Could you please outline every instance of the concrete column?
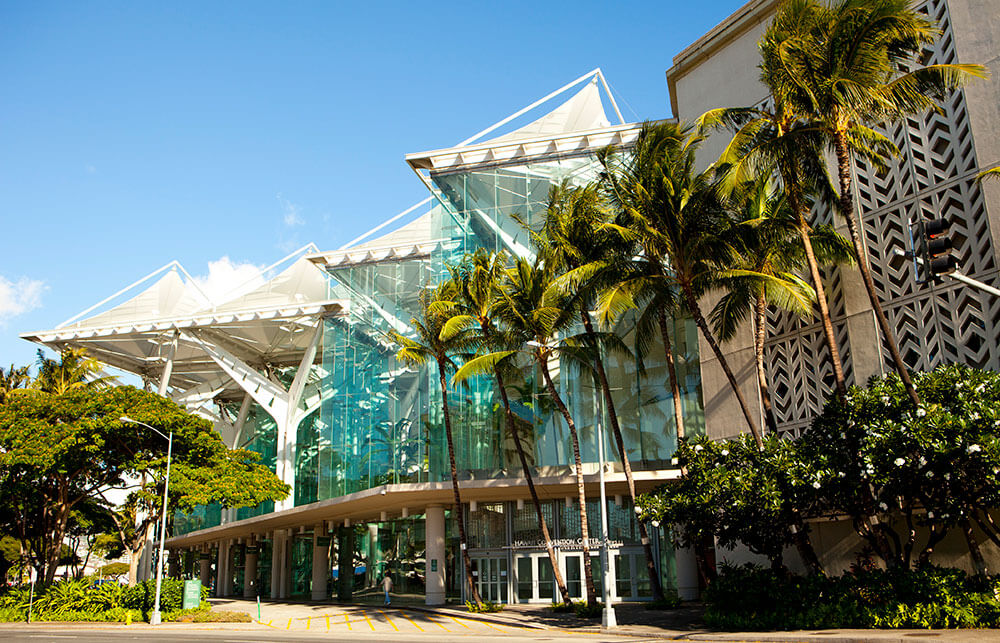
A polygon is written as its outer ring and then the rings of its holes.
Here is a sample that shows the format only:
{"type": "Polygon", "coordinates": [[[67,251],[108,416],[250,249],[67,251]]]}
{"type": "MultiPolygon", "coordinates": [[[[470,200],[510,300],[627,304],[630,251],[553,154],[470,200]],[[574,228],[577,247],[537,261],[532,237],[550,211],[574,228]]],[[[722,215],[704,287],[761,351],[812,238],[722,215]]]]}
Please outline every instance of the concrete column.
{"type": "Polygon", "coordinates": [[[284,598],[284,586],[285,554],[286,533],[285,530],[274,530],[272,540],[272,560],[271,583],[271,599],[277,599],[284,598]]]}
{"type": "Polygon", "coordinates": [[[178,579],[181,577],[181,552],[174,550],[169,550],[167,554],[168,567],[167,578],[178,579]]]}
{"type": "Polygon", "coordinates": [[[337,596],[339,601],[347,602],[352,601],[354,570],[354,559],[355,533],[353,527],[338,527],[338,585],[337,596]]]}
{"type": "Polygon", "coordinates": [[[697,600],[699,597],[699,579],[697,562],[693,548],[675,548],[675,559],[678,596],[683,600],[697,600]]]}
{"type": "Polygon", "coordinates": [[[330,569],[329,558],[329,550],[330,540],[326,533],[325,525],[319,524],[314,527],[313,534],[313,555],[311,599],[316,600],[327,600],[330,596],[327,583],[330,569]]]}
{"type": "Polygon", "coordinates": [[[231,550],[230,541],[227,539],[220,542],[218,547],[217,566],[217,574],[216,597],[224,597],[230,595],[232,592],[230,553],[231,550]]]}
{"type": "Polygon", "coordinates": [[[244,586],[243,594],[244,598],[252,598],[257,595],[258,587],[258,572],[259,546],[255,544],[247,544],[246,549],[245,563],[244,586]]]}
{"type": "Polygon", "coordinates": [[[426,583],[425,604],[429,606],[441,605],[445,604],[445,562],[446,558],[445,539],[445,514],[443,506],[428,506],[425,511],[425,533],[426,583]]]}
{"type": "Polygon", "coordinates": [[[211,584],[211,556],[209,552],[201,552],[199,555],[199,563],[200,567],[199,572],[199,577],[203,586],[208,588],[211,584]]]}

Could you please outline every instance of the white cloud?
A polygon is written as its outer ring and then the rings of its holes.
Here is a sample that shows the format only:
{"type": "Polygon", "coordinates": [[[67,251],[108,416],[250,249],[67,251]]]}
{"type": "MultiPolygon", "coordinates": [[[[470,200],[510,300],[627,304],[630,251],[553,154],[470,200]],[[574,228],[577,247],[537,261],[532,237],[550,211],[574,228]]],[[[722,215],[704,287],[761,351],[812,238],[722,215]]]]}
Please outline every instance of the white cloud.
{"type": "Polygon", "coordinates": [[[208,275],[193,277],[193,282],[215,303],[221,303],[248,292],[264,283],[264,279],[260,274],[260,270],[265,266],[258,266],[249,262],[233,262],[228,256],[224,256],[219,259],[208,263],[208,275]]]}
{"type": "Polygon", "coordinates": [[[305,221],[300,214],[300,207],[286,199],[281,194],[277,194],[277,198],[282,208],[284,225],[288,227],[292,227],[304,225],[305,221]]]}
{"type": "Polygon", "coordinates": [[[42,293],[48,288],[43,281],[22,277],[14,283],[0,275],[0,324],[5,324],[8,320],[41,306],[42,293]]]}

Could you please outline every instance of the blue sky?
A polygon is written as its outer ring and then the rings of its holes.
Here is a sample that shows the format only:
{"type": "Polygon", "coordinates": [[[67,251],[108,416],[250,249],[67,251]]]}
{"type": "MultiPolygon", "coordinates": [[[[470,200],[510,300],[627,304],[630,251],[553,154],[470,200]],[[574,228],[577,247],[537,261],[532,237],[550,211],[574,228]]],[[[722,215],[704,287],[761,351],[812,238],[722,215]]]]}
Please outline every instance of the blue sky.
{"type": "Polygon", "coordinates": [[[196,276],[220,275],[270,263],[311,240],[322,249],[334,249],[427,195],[402,158],[407,153],[450,146],[596,67],[602,68],[628,121],[670,116],[664,73],[674,55],[743,4],[742,0],[663,1],[643,3],[573,2],[54,2],[0,0],[0,321],[0,365],[32,363],[35,347],[17,337],[19,332],[48,329],[175,258],[196,276]]]}

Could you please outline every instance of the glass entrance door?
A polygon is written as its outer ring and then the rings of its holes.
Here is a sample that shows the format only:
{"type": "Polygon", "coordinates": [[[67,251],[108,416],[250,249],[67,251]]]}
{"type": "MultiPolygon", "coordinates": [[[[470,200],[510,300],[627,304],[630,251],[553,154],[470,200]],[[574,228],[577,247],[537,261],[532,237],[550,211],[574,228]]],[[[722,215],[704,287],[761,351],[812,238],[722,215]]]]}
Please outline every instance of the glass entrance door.
{"type": "Polygon", "coordinates": [[[508,562],[506,557],[480,557],[471,559],[473,576],[482,600],[500,603],[508,603],[508,562]]]}
{"type": "MultiPolygon", "coordinates": [[[[562,557],[564,578],[571,597],[575,599],[586,599],[586,586],[584,580],[583,552],[564,553],[562,557]]],[[[597,599],[601,601],[602,591],[602,575],[600,557],[599,553],[591,552],[591,570],[597,599]]]]}
{"type": "Polygon", "coordinates": [[[519,603],[538,602],[551,602],[558,600],[553,571],[547,552],[537,553],[537,552],[516,554],[514,558],[516,597],[519,603]]]}

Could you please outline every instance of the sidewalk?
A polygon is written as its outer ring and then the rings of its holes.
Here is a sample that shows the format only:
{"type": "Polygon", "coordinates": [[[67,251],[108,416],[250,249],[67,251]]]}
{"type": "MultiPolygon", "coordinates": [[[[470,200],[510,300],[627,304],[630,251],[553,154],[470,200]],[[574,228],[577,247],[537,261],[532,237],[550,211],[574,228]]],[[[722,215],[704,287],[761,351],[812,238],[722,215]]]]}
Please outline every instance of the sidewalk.
{"type": "MultiPolygon", "coordinates": [[[[580,619],[572,613],[556,613],[544,605],[507,605],[502,612],[483,614],[468,613],[464,605],[429,607],[417,602],[394,597],[393,608],[527,629],[552,630],[568,633],[610,634],[649,639],[728,642],[797,643],[812,641],[831,643],[912,643],[922,639],[945,643],[959,643],[1000,642],[1000,630],[818,630],[779,632],[717,632],[705,628],[701,622],[703,610],[700,605],[692,605],[673,610],[646,610],[642,604],[620,604],[615,607],[619,627],[602,631],[600,619],[580,619]]],[[[272,620],[276,623],[318,617],[332,611],[351,613],[372,606],[366,603],[341,604],[330,602],[289,602],[265,601],[261,606],[264,621],[272,620]]],[[[256,603],[247,599],[210,599],[215,609],[243,611],[256,617],[256,603]]]]}

